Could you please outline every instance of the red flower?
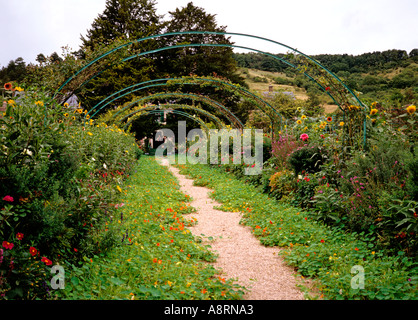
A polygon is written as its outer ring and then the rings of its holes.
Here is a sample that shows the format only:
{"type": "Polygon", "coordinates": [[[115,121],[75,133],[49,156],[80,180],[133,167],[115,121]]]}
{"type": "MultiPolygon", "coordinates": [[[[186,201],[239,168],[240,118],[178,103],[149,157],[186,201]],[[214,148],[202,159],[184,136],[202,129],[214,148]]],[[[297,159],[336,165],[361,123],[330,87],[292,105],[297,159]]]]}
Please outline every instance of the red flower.
{"type": "Polygon", "coordinates": [[[24,236],[25,235],[21,233],[17,233],[17,234],[16,236],[17,240],[22,240],[24,236]]]}
{"type": "Polygon", "coordinates": [[[31,246],[29,250],[30,254],[33,256],[35,256],[37,253],[37,249],[31,246]]]}
{"type": "Polygon", "coordinates": [[[14,244],[7,241],[3,241],[2,246],[7,249],[12,249],[14,245],[14,244]]]}
{"type": "Polygon", "coordinates": [[[358,251],[359,250],[356,246],[354,250],[358,251]]]}
{"type": "Polygon", "coordinates": [[[305,133],[300,135],[300,139],[304,141],[307,141],[309,138],[308,134],[305,133]]]}
{"type": "Polygon", "coordinates": [[[76,252],[78,252],[78,250],[76,248],[72,249],[76,252]]]}
{"type": "Polygon", "coordinates": [[[328,85],[325,89],[326,91],[330,91],[330,87],[328,85]]]}
{"type": "Polygon", "coordinates": [[[9,202],[13,202],[14,201],[13,197],[12,197],[8,195],[7,195],[2,199],[5,201],[9,202]]]}
{"type": "Polygon", "coordinates": [[[322,240],[319,242],[324,243],[325,242],[324,239],[320,239],[322,240]]]}
{"type": "Polygon", "coordinates": [[[12,84],[9,82],[4,84],[4,89],[7,90],[11,90],[12,88],[12,84]]]}
{"type": "Polygon", "coordinates": [[[46,258],[47,257],[42,257],[41,261],[45,263],[47,266],[52,265],[52,261],[46,258]]]}

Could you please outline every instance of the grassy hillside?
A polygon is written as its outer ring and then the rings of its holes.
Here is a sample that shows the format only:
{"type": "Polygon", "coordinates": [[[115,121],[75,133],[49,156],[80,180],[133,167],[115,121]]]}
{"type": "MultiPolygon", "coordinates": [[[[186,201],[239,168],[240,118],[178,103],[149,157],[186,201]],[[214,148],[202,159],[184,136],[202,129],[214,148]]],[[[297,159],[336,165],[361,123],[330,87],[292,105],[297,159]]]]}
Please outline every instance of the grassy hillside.
{"type": "MultiPolygon", "coordinates": [[[[292,92],[297,99],[306,100],[309,98],[305,88],[297,86],[294,78],[288,77],[285,73],[277,72],[273,72],[254,69],[246,68],[239,68],[239,74],[244,77],[251,91],[254,91],[260,95],[270,90],[277,91],[292,92]]],[[[337,106],[325,95],[321,95],[320,101],[325,113],[330,113],[336,110],[337,106]]]]}
{"type": "MultiPolygon", "coordinates": [[[[418,100],[418,50],[413,50],[409,55],[405,52],[398,50],[388,50],[388,51],[363,54],[358,56],[340,55],[319,55],[313,57],[335,74],[351,89],[360,93],[360,99],[369,104],[375,101],[386,104],[389,108],[402,108],[406,105],[417,104],[418,100]]],[[[251,89],[259,93],[268,91],[269,87],[273,90],[293,92],[297,99],[306,100],[310,96],[315,95],[315,100],[319,100],[319,104],[324,107],[325,112],[331,112],[337,108],[328,96],[322,93],[314,83],[305,77],[282,65],[270,57],[266,57],[260,54],[236,54],[235,57],[240,68],[239,72],[245,79],[251,89]]]]}

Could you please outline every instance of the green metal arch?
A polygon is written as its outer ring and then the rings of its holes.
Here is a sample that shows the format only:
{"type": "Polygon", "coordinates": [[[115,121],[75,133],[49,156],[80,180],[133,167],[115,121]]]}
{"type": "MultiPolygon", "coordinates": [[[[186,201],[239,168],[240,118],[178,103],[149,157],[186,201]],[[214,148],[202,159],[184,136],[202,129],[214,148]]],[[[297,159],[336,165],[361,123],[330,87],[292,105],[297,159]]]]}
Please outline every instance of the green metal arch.
{"type": "MultiPolygon", "coordinates": [[[[318,62],[312,58],[296,49],[279,42],[269,39],[257,36],[247,34],[230,32],[197,31],[196,31],[185,31],[181,32],[175,32],[153,35],[132,41],[131,41],[106,52],[78,70],[75,74],[66,80],[55,93],[54,97],[71,81],[84,70],[106,56],[116,51],[133,44],[148,40],[166,36],[177,35],[199,34],[203,35],[207,34],[218,35],[233,35],[247,37],[266,41],[286,48],[305,57],[321,69],[325,71],[342,85],[362,107],[365,107],[358,97],[333,73],[318,62]]],[[[176,48],[198,46],[217,46],[241,48],[261,53],[272,57],[283,62],[299,71],[298,67],[284,59],[256,49],[242,46],[223,44],[200,44],[188,44],[178,45],[156,49],[144,52],[122,59],[122,62],[150,53],[154,53],[172,48],[176,48]]],[[[319,85],[318,86],[334,100],[339,107],[340,105],[330,93],[312,77],[303,71],[301,72],[319,85]]]]}
{"type": "MultiPolygon", "coordinates": [[[[84,70],[105,57],[110,54],[135,43],[167,36],[176,35],[189,35],[193,34],[208,35],[234,35],[258,39],[279,45],[290,50],[304,58],[318,68],[326,73],[340,85],[341,85],[345,92],[349,93],[354,100],[362,107],[363,111],[367,109],[367,106],[363,104],[357,95],[340,80],[337,76],[314,59],[296,49],[279,42],[269,39],[257,36],[240,33],[226,32],[200,31],[184,31],[182,32],[174,32],[154,35],[134,40],[119,46],[103,54],[90,62],[81,68],[73,75],[69,78],[58,88],[53,97],[55,98],[61,90],[84,70]]],[[[248,47],[229,44],[191,43],[193,44],[183,44],[170,46],[147,51],[119,60],[118,64],[148,54],[176,48],[191,47],[210,47],[223,47],[240,48],[258,52],[271,57],[288,65],[299,71],[313,81],[338,105],[339,109],[345,112],[341,105],[330,92],[313,77],[306,72],[307,69],[302,70],[295,65],[286,60],[263,51],[248,47]]],[[[366,119],[364,116],[363,127],[363,145],[366,146],[366,119]]],[[[91,78],[91,79],[103,72],[102,71],[91,78]]],[[[343,99],[342,101],[347,101],[343,99]]]]}
{"type": "MultiPolygon", "coordinates": [[[[206,103],[212,106],[214,105],[227,112],[235,121],[232,121],[240,128],[244,128],[244,126],[240,120],[228,109],[224,106],[213,100],[207,97],[193,94],[189,94],[174,92],[170,92],[166,93],[160,93],[140,98],[135,100],[124,107],[113,115],[111,119],[116,118],[118,114],[128,109],[132,106],[140,103],[147,100],[156,99],[160,97],[175,97],[177,96],[181,98],[189,99],[202,102],[202,103],[206,103]]],[[[98,111],[91,116],[93,117],[98,111]]],[[[228,116],[226,117],[231,120],[228,116]]]]}
{"type": "MultiPolygon", "coordinates": [[[[176,109],[176,108],[183,109],[192,110],[202,114],[211,119],[217,124],[219,129],[220,129],[226,126],[225,125],[219,118],[204,110],[199,108],[188,105],[178,104],[166,104],[162,105],[154,105],[145,107],[138,109],[137,109],[124,117],[124,118],[120,119],[121,122],[140,112],[144,111],[153,110],[159,110],[159,112],[168,110],[167,109],[167,108],[171,108],[176,109]]],[[[130,119],[124,127],[125,128],[126,128],[128,124],[134,120],[135,119],[130,119]]]]}
{"type": "MultiPolygon", "coordinates": [[[[179,111],[177,110],[173,110],[173,113],[181,115],[191,119],[192,120],[198,123],[203,127],[204,127],[207,132],[209,132],[210,129],[207,126],[204,121],[199,118],[196,118],[184,112],[179,111]]],[[[155,114],[161,112],[160,110],[149,110],[151,111],[147,111],[139,115],[138,117],[149,114],[155,114]]],[[[129,125],[130,123],[130,122],[126,124],[129,125]]]]}
{"type": "MultiPolygon", "coordinates": [[[[170,85],[169,81],[181,80],[184,78],[163,78],[159,79],[151,80],[132,85],[120,90],[117,92],[110,95],[95,105],[85,116],[86,117],[106,100],[113,97],[119,93],[125,92],[102,105],[92,116],[92,117],[103,109],[110,104],[115,101],[122,97],[137,91],[143,90],[154,87],[165,86],[170,85]],[[140,87],[141,84],[146,84],[148,83],[154,83],[146,86],[140,87]],[[156,83],[154,82],[160,82],[163,81],[167,83],[156,83]]],[[[276,109],[263,99],[252,93],[238,86],[224,81],[208,78],[196,77],[198,78],[191,78],[191,82],[184,82],[180,84],[189,84],[201,85],[201,83],[193,82],[193,80],[202,81],[206,81],[210,82],[219,83],[230,86],[247,94],[259,101],[266,106],[271,110],[280,118],[280,122],[279,129],[281,130],[283,125],[286,122],[282,115],[276,109]]],[[[274,128],[277,121],[268,113],[256,101],[255,106],[268,116],[270,120],[272,134],[274,132],[274,128]]]]}
{"type": "MultiPolygon", "coordinates": [[[[170,81],[184,80],[184,78],[161,78],[159,79],[150,80],[135,84],[131,86],[122,89],[110,95],[101,101],[96,104],[87,114],[89,114],[107,100],[121,93],[122,94],[107,102],[97,110],[99,111],[101,110],[113,102],[129,94],[142,90],[153,87],[170,85],[170,81]],[[164,81],[167,83],[160,84],[154,82],[162,82],[164,81]],[[155,83],[151,85],[141,86],[149,83],[155,83]]],[[[192,80],[212,82],[217,83],[224,85],[229,86],[241,91],[251,96],[263,104],[271,109],[283,122],[285,120],[278,110],[266,101],[258,96],[247,90],[237,85],[224,81],[210,78],[198,77],[191,77],[189,78],[185,78],[186,80],[190,79],[192,82],[185,82],[180,84],[193,84],[200,85],[192,80]]],[[[260,108],[263,112],[266,110],[260,108]]],[[[270,118],[272,120],[270,115],[268,115],[270,118]]]]}

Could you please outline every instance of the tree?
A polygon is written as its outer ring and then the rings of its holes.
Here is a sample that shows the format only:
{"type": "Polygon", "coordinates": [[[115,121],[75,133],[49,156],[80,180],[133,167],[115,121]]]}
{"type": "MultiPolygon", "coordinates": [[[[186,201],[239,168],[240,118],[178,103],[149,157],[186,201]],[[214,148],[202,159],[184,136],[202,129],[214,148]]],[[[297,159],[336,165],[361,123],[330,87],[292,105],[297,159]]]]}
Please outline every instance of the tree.
{"type": "Polygon", "coordinates": [[[161,16],[156,14],[155,4],[155,0],[107,0],[104,12],[97,17],[94,21],[91,29],[87,31],[87,37],[81,36],[82,43],[82,47],[94,47],[99,44],[110,45],[115,39],[122,38],[130,39],[132,40],[146,36],[146,35],[158,33],[161,29],[161,16]]]}
{"type": "Polygon", "coordinates": [[[41,53],[37,55],[36,61],[41,64],[44,63],[48,62],[47,61],[47,59],[44,54],[41,53]]]}
{"type": "Polygon", "coordinates": [[[12,81],[19,82],[23,80],[26,75],[26,64],[23,58],[21,57],[18,58],[14,60],[10,60],[8,65],[7,67],[3,67],[0,71],[0,81],[3,83],[12,81]]]}
{"type": "MultiPolygon", "coordinates": [[[[170,50],[165,55],[165,65],[168,66],[167,71],[178,76],[183,76],[193,74],[204,76],[216,74],[216,75],[227,78],[233,82],[243,84],[243,79],[237,75],[237,64],[233,55],[233,51],[231,47],[198,47],[189,47],[170,50]]],[[[203,31],[222,32],[226,32],[226,26],[217,26],[215,15],[206,13],[203,8],[195,7],[191,1],[187,6],[169,13],[171,17],[166,28],[166,32],[203,31]]],[[[201,43],[207,44],[211,43],[218,44],[232,45],[233,43],[224,35],[202,34],[191,34],[187,35],[175,35],[166,40],[166,45],[201,43]]]]}
{"type": "MultiPolygon", "coordinates": [[[[133,40],[160,32],[164,24],[160,22],[161,16],[157,15],[154,0],[107,0],[104,12],[97,17],[94,21],[91,29],[87,31],[86,37],[81,36],[82,44],[81,51],[94,51],[107,45],[109,46],[120,39],[133,40]]],[[[91,108],[104,98],[113,93],[133,84],[148,80],[155,75],[155,70],[154,61],[151,55],[130,60],[122,64],[113,64],[87,85],[83,91],[79,93],[84,105],[88,108],[91,108]]],[[[130,56],[136,53],[146,51],[156,47],[156,41],[149,41],[130,45],[125,54],[130,56]]],[[[120,104],[131,99],[133,96],[126,96],[124,100],[116,101],[120,104]]],[[[83,52],[78,51],[77,56],[83,56],[83,52]]]]}

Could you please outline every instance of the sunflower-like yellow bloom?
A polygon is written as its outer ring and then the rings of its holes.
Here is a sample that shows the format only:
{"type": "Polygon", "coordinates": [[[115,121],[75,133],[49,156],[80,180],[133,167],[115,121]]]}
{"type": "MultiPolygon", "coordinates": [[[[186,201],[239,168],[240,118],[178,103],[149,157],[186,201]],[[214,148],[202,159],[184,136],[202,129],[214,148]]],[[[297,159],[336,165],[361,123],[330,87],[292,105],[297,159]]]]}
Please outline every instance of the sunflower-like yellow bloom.
{"type": "Polygon", "coordinates": [[[416,107],[415,105],[411,105],[406,108],[407,113],[411,115],[415,113],[416,111],[416,107]]]}

